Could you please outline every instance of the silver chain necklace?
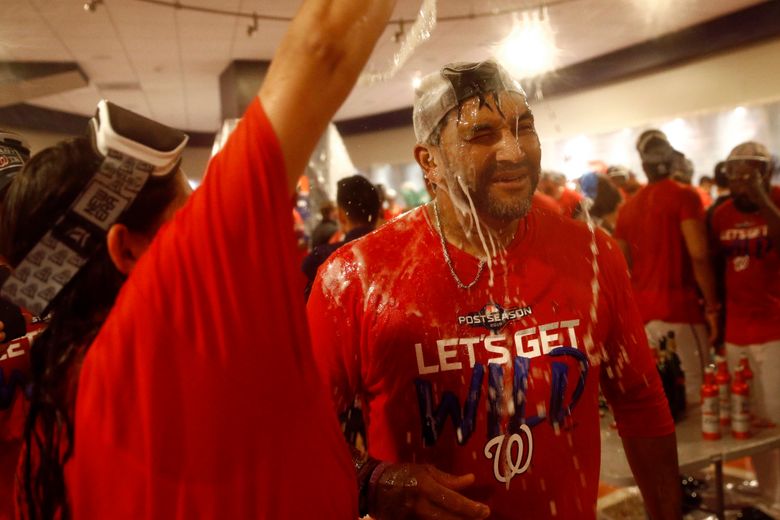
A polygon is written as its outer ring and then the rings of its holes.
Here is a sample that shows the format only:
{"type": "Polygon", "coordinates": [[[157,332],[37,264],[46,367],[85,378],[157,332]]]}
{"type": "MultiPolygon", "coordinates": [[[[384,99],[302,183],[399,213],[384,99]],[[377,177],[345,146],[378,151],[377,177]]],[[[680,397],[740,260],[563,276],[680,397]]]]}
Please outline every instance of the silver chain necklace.
{"type": "Polygon", "coordinates": [[[433,205],[437,228],[445,261],[458,287],[462,289],[467,290],[474,286],[478,281],[483,271],[486,261],[482,258],[479,264],[478,271],[473,281],[468,284],[463,283],[457,274],[454,268],[453,263],[447,249],[445,237],[443,232],[437,200],[434,198],[433,205]]]}

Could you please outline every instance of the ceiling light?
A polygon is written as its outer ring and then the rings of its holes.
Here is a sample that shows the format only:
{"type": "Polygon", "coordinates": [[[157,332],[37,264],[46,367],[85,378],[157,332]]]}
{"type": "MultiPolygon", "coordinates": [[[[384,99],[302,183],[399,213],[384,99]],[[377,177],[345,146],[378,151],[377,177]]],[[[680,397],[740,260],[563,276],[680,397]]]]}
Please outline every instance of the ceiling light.
{"type": "Polygon", "coordinates": [[[83,4],[83,9],[88,12],[95,12],[97,8],[98,5],[102,3],[102,0],[89,0],[83,4]]]}
{"type": "Polygon", "coordinates": [[[416,72],[412,79],[412,86],[415,90],[420,87],[422,80],[421,76],[419,72],[416,72]]]}
{"type": "Polygon", "coordinates": [[[536,11],[530,12],[526,11],[520,16],[515,15],[512,29],[508,36],[501,42],[496,50],[496,58],[511,74],[518,78],[527,78],[537,76],[555,69],[559,49],[555,46],[555,34],[550,23],[546,8],[536,11]]]}

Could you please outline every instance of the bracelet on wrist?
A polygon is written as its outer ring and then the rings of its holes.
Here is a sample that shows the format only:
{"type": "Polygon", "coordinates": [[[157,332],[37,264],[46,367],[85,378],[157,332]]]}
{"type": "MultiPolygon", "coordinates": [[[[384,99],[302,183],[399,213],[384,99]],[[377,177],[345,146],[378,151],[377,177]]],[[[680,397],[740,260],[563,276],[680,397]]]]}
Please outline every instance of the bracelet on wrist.
{"type": "Polygon", "coordinates": [[[367,508],[370,509],[376,502],[376,490],[377,490],[379,481],[386,468],[388,467],[388,463],[382,462],[373,469],[370,477],[368,487],[368,497],[367,508]]]}

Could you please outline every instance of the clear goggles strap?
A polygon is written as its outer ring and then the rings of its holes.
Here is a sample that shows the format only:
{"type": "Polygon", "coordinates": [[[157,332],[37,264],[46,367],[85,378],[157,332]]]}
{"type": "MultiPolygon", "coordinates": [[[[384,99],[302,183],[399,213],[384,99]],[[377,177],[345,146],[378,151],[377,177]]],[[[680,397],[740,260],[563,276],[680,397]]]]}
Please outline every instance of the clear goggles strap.
{"type": "Polygon", "coordinates": [[[109,228],[132,203],[155,169],[151,164],[110,148],[99,169],[68,210],[32,249],[3,284],[0,296],[38,316],[44,315],[53,300],[87,262],[103,241],[109,228]]]}

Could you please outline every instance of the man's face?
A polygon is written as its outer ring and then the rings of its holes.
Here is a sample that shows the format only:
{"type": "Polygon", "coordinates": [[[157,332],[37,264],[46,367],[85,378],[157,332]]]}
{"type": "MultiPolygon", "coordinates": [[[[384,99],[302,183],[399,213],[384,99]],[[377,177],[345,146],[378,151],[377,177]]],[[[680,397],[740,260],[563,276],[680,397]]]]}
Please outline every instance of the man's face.
{"type": "Polygon", "coordinates": [[[451,111],[441,134],[439,160],[443,169],[441,180],[453,198],[463,198],[468,193],[480,218],[487,218],[500,222],[507,222],[523,217],[530,208],[532,196],[539,181],[540,171],[541,149],[534,125],[534,119],[524,97],[516,92],[499,92],[497,100],[493,95],[486,95],[483,103],[476,97],[464,101],[460,107],[451,111]]]}
{"type": "Polygon", "coordinates": [[[769,161],[753,160],[729,160],[726,164],[726,173],[729,183],[729,187],[734,203],[738,210],[745,212],[757,211],[758,207],[754,200],[756,190],[759,189],[767,190],[769,185],[770,167],[769,161]]]}

